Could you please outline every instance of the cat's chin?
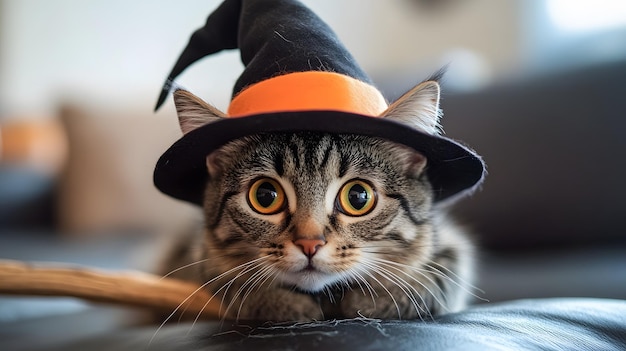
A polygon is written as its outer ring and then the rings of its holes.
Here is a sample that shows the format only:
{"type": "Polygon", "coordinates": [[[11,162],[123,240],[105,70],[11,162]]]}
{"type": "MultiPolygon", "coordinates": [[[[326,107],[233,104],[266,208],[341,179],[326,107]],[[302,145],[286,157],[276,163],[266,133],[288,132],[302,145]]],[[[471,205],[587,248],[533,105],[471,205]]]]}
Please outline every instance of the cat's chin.
{"type": "Polygon", "coordinates": [[[286,272],[281,275],[281,279],[285,284],[295,286],[300,290],[313,293],[321,291],[327,286],[336,282],[340,279],[337,275],[325,273],[317,270],[303,270],[298,272],[286,272]]]}

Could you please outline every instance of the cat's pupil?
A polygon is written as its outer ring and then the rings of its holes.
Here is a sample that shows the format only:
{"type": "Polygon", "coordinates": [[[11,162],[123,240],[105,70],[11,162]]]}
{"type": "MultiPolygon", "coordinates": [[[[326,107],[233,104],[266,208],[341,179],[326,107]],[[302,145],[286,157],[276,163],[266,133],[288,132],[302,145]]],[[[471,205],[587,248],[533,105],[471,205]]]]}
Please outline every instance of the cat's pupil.
{"type": "Polygon", "coordinates": [[[258,188],[256,192],[256,198],[259,205],[266,208],[270,207],[274,202],[278,196],[277,189],[272,184],[268,182],[263,182],[258,188]]]}
{"type": "Polygon", "coordinates": [[[348,195],[348,199],[351,206],[356,210],[360,210],[364,208],[367,203],[369,199],[369,194],[363,186],[359,184],[354,184],[350,189],[348,195]]]}

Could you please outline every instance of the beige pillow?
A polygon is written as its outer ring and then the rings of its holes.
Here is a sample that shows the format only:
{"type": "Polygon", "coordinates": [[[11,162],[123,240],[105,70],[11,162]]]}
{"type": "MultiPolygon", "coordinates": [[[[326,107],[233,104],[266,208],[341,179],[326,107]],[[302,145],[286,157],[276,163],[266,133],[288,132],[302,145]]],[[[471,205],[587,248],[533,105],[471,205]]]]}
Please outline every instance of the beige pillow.
{"type": "Polygon", "coordinates": [[[158,157],[181,135],[176,116],[172,108],[156,115],[149,110],[140,111],[126,110],[82,104],[66,104],[61,110],[61,119],[66,129],[69,143],[69,158],[60,178],[58,198],[58,218],[61,231],[74,234],[109,233],[113,231],[147,230],[154,231],[174,231],[199,218],[199,210],[195,207],[161,194],[153,185],[152,173],[158,157]]]}

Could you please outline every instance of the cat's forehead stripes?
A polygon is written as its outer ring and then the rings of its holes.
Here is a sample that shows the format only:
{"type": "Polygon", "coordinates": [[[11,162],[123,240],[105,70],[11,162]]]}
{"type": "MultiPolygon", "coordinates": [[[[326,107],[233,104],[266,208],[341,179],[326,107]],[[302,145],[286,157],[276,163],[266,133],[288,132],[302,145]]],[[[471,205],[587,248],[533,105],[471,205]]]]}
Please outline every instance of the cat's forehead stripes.
{"type": "Polygon", "coordinates": [[[308,181],[313,174],[324,179],[333,178],[344,178],[349,173],[353,175],[362,177],[371,176],[395,177],[402,169],[403,158],[394,154],[392,143],[351,135],[335,135],[319,133],[302,133],[288,134],[278,133],[261,135],[231,144],[225,147],[230,159],[238,164],[234,172],[239,174],[252,173],[274,173],[280,177],[286,177],[294,181],[303,177],[308,181]],[[241,154],[241,147],[248,150],[245,154],[241,154]]]}
{"type": "Polygon", "coordinates": [[[304,135],[295,135],[289,136],[283,135],[273,136],[271,142],[284,145],[284,149],[279,149],[273,150],[274,167],[278,175],[283,176],[285,173],[286,164],[291,165],[291,171],[295,174],[304,174],[300,171],[305,171],[309,173],[322,172],[332,165],[333,159],[340,156],[337,152],[337,144],[336,140],[328,135],[308,133],[304,135]]]}

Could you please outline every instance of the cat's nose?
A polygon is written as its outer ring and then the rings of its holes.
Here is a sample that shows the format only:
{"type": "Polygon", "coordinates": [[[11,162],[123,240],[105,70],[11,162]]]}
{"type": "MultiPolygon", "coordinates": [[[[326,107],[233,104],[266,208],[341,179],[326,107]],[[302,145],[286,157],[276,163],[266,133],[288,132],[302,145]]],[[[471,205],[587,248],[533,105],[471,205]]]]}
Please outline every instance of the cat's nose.
{"type": "Polygon", "coordinates": [[[319,248],[326,244],[326,241],[321,239],[298,239],[294,241],[295,245],[300,247],[303,252],[307,257],[311,258],[315,255],[319,248]]]}

